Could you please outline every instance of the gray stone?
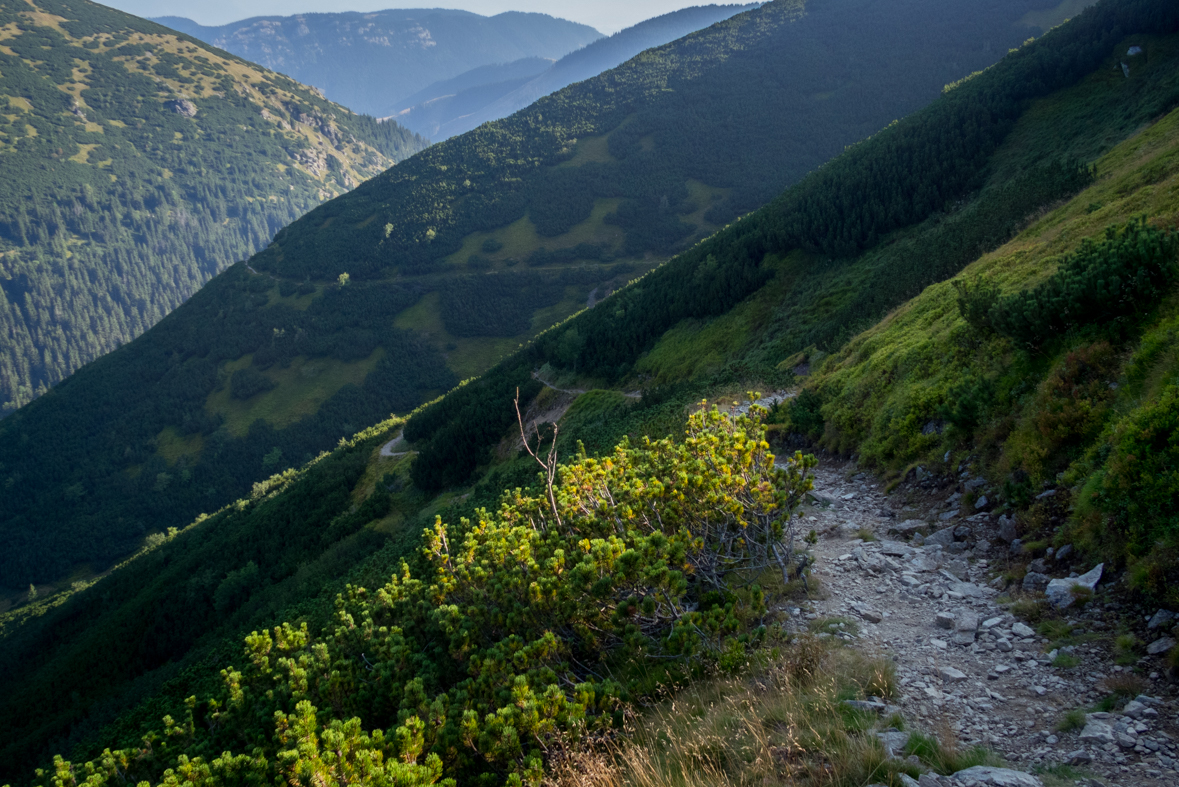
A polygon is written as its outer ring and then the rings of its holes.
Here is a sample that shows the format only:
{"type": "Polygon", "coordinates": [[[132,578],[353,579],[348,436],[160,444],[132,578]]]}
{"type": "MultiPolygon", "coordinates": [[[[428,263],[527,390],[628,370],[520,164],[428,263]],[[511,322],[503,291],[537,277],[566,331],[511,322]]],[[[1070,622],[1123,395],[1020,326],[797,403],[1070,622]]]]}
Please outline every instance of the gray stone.
{"type": "Polygon", "coordinates": [[[889,729],[876,734],[890,757],[896,757],[903,751],[908,742],[911,734],[894,729],[889,729]]]}
{"type": "Polygon", "coordinates": [[[916,519],[910,519],[899,523],[889,525],[887,533],[895,533],[904,536],[911,536],[919,532],[927,530],[929,526],[925,521],[916,519]]]}
{"type": "Polygon", "coordinates": [[[1175,647],[1177,643],[1175,638],[1170,637],[1164,637],[1156,640],[1147,646],[1147,653],[1150,655],[1158,655],[1169,651],[1175,647]]]}
{"type": "Polygon", "coordinates": [[[179,99],[168,102],[169,106],[174,113],[190,118],[194,117],[197,113],[197,108],[192,102],[187,99],[179,99]]]}
{"type": "Polygon", "coordinates": [[[925,539],[925,544],[929,545],[933,544],[945,547],[955,541],[954,532],[954,528],[945,528],[929,535],[925,539]]]}
{"type": "Polygon", "coordinates": [[[809,497],[814,504],[826,507],[836,504],[835,498],[815,490],[812,490],[807,493],[809,497]]]}
{"type": "Polygon", "coordinates": [[[1138,743],[1137,738],[1131,736],[1125,733],[1116,733],[1116,741],[1119,747],[1126,749],[1133,749],[1138,743]]]}
{"type": "Polygon", "coordinates": [[[968,580],[969,576],[969,567],[966,561],[961,559],[947,561],[944,565],[944,570],[949,573],[954,581],[961,582],[968,580]]]}
{"type": "Polygon", "coordinates": [[[1073,545],[1067,544],[1059,549],[1055,554],[1055,558],[1057,562],[1065,562],[1073,556],[1075,552],[1073,545]]]}
{"type": "Polygon", "coordinates": [[[1012,630],[1015,636],[1022,638],[1033,637],[1035,633],[1033,629],[1021,622],[1017,622],[1012,626],[1012,630]]]}
{"type": "Polygon", "coordinates": [[[864,604],[856,603],[851,606],[862,618],[872,623],[880,623],[883,618],[882,614],[878,611],[871,608],[864,604]]]}
{"type": "Polygon", "coordinates": [[[954,536],[957,541],[965,541],[970,539],[973,533],[971,527],[967,525],[959,525],[954,528],[954,536]]]}
{"type": "Polygon", "coordinates": [[[942,680],[948,683],[966,681],[968,677],[964,672],[952,667],[947,666],[939,668],[938,673],[942,680]]]}
{"type": "Polygon", "coordinates": [[[1057,494],[1057,490],[1051,489],[1040,494],[1036,496],[1035,500],[1040,500],[1055,496],[1057,494]]]}
{"type": "Polygon", "coordinates": [[[951,629],[954,627],[955,617],[952,613],[944,612],[938,612],[935,619],[937,627],[945,629],[951,629]]]}
{"type": "Polygon", "coordinates": [[[1059,608],[1065,608],[1071,605],[1075,599],[1073,588],[1077,587],[1084,588],[1090,591],[1094,591],[1102,576],[1104,564],[1098,564],[1095,568],[1081,576],[1068,578],[1051,580],[1046,586],[1045,591],[1048,600],[1055,606],[1059,608]]]}
{"type": "Polygon", "coordinates": [[[1084,749],[1079,749],[1069,753],[1065,757],[1065,762],[1070,765],[1080,765],[1092,762],[1093,758],[1091,754],[1084,749]]]}
{"type": "Polygon", "coordinates": [[[996,649],[1001,652],[1010,652],[1014,649],[1012,644],[1007,638],[1000,638],[996,643],[996,649]]]}
{"type": "Polygon", "coordinates": [[[1022,540],[1018,538],[1014,538],[1010,543],[1009,553],[1013,556],[1021,555],[1023,550],[1022,540]]]}
{"type": "Polygon", "coordinates": [[[1011,769],[986,766],[975,766],[952,774],[954,781],[964,785],[985,785],[989,787],[1043,787],[1043,782],[1037,777],[1031,774],[1011,769]]]}
{"type": "Polygon", "coordinates": [[[877,701],[851,700],[845,700],[843,704],[858,710],[869,711],[877,713],[883,713],[888,706],[885,703],[877,701]]]}
{"type": "Polygon", "coordinates": [[[1132,700],[1122,709],[1122,713],[1127,716],[1134,719],[1141,719],[1147,709],[1146,705],[1136,700],[1132,700]]]}
{"type": "Polygon", "coordinates": [[[969,543],[959,541],[949,544],[945,549],[952,554],[961,555],[970,550],[969,543]]]}
{"type": "Polygon", "coordinates": [[[1022,584],[1022,588],[1026,591],[1037,591],[1044,590],[1050,582],[1050,578],[1046,574],[1035,572],[1030,572],[1025,575],[1022,584]]]}
{"type": "Polygon", "coordinates": [[[902,772],[898,774],[898,778],[902,786],[903,787],[920,787],[919,781],[902,772]]]}
{"type": "Polygon", "coordinates": [[[974,506],[976,510],[980,510],[984,509],[989,505],[989,501],[987,495],[982,495],[975,501],[974,506]]]}
{"type": "Polygon", "coordinates": [[[961,512],[957,509],[954,509],[943,513],[939,515],[938,519],[943,522],[951,520],[959,516],[961,512]]]}
{"type": "Polygon", "coordinates": [[[1084,743],[1103,744],[1115,743],[1115,735],[1112,726],[1106,722],[1095,718],[1090,713],[1087,717],[1086,724],[1080,735],[1079,740],[1084,743]]]}
{"type": "Polygon", "coordinates": [[[957,613],[954,627],[956,631],[968,631],[972,633],[977,631],[980,624],[979,616],[975,611],[963,609],[957,613]]]}
{"type": "Polygon", "coordinates": [[[1003,617],[993,617],[983,621],[981,625],[982,628],[988,630],[1000,625],[1003,621],[1003,617]]]}
{"type": "Polygon", "coordinates": [[[1008,543],[1013,542],[1017,537],[1016,523],[1014,517],[1005,516],[1001,516],[998,521],[998,535],[1000,539],[1008,543]]]}
{"type": "Polygon", "coordinates": [[[1175,618],[1175,613],[1165,609],[1159,609],[1151,618],[1146,627],[1151,630],[1166,626],[1172,622],[1175,618]]]}
{"type": "Polygon", "coordinates": [[[900,542],[892,541],[881,541],[881,550],[882,554],[895,557],[906,558],[910,557],[913,553],[913,549],[907,545],[900,542]]]}
{"type": "Polygon", "coordinates": [[[968,481],[964,484],[964,489],[969,492],[982,487],[986,485],[986,480],[982,478],[975,478],[968,481]]]}
{"type": "Polygon", "coordinates": [[[919,787],[945,787],[945,784],[948,784],[948,780],[944,781],[936,775],[929,773],[922,773],[918,780],[919,787]]]}
{"type": "Polygon", "coordinates": [[[1049,570],[1045,559],[1041,558],[1037,558],[1030,562],[1027,568],[1029,572],[1045,574],[1049,570]]]}

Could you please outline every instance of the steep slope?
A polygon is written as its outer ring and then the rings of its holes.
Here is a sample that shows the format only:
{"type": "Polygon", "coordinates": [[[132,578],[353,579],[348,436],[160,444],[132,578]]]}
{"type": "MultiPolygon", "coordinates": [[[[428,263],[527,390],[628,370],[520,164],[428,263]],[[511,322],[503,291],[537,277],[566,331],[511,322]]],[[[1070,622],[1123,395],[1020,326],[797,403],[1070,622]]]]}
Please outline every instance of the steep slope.
{"type": "Polygon", "coordinates": [[[402,102],[390,117],[416,132],[437,141],[464,133],[484,123],[506,117],[547,95],[576,82],[590,78],[619,65],[645,50],[665,44],[755,7],[751,5],[714,6],[683,9],[650,19],[590,44],[562,58],[545,71],[532,75],[531,79],[498,80],[470,87],[454,95],[435,92],[434,96],[402,102]]]}
{"type": "Polygon", "coordinates": [[[394,105],[436,81],[452,78],[475,67],[533,57],[556,59],[601,37],[592,27],[537,13],[509,12],[487,17],[464,11],[435,8],[254,17],[218,27],[206,27],[179,17],[164,17],[154,20],[321,90],[331,99],[355,111],[385,117],[394,105]]]}
{"type": "Polygon", "coordinates": [[[33,399],[82,365],[136,337],[181,303],[215,274],[266,245],[278,229],[326,199],[336,196],[424,147],[424,141],[396,125],[381,125],[322,99],[309,88],[146,21],[81,0],[75,2],[7,0],[0,3],[0,182],[0,337],[0,416],[33,399]]]}
{"type": "Polygon", "coordinates": [[[895,117],[935,97],[947,81],[997,57],[985,42],[1024,39],[1027,30],[1013,24],[1036,0],[1000,0],[951,12],[934,0],[911,0],[900,10],[864,0],[838,0],[807,11],[799,0],[784,0],[747,12],[544,99],[525,112],[430,148],[285,228],[269,248],[219,278],[157,330],[97,363],[0,425],[0,460],[15,492],[0,499],[0,532],[15,548],[0,554],[0,576],[14,588],[60,579],[72,570],[99,569],[146,537],[241,495],[260,477],[314,456],[365,421],[409,409],[458,380],[477,374],[530,338],[756,204],[895,117]]]}
{"type": "MultiPolygon", "coordinates": [[[[419,535],[440,514],[451,525],[466,518],[492,533],[507,510],[520,512],[517,546],[485,557],[492,562],[516,555],[532,573],[563,567],[565,558],[531,561],[529,522],[547,516],[534,465],[513,436],[517,390],[530,423],[559,418],[564,454],[580,441],[592,457],[609,451],[622,436],[659,438],[677,432],[700,395],[731,394],[754,382],[790,382],[795,366],[823,361],[814,348],[794,358],[793,345],[808,338],[789,317],[810,314],[820,326],[861,294],[847,283],[907,273],[870,308],[890,309],[1019,235],[1006,253],[1026,272],[1048,273],[1022,247],[1039,231],[1066,250],[1092,227],[1142,207],[1172,223],[1179,96],[1179,10],[1164,0],[1105,2],[949,91],[931,106],[850,150],[767,206],[534,342],[486,374],[413,415],[393,451],[383,451],[403,423],[400,418],[380,424],[299,471],[288,471],[254,487],[253,495],[180,532],[154,538],[147,551],[89,589],[61,593],[6,615],[0,652],[0,738],[15,775],[49,753],[79,743],[78,757],[93,757],[107,744],[132,745],[166,713],[178,720],[168,737],[181,751],[210,758],[258,744],[268,754],[291,741],[273,703],[291,720],[300,699],[311,703],[297,714],[304,747],[264,766],[275,768],[314,757],[314,741],[331,739],[341,747],[368,745],[374,727],[393,730],[417,713],[432,719],[410,761],[420,764],[429,749],[450,755],[433,777],[489,769],[497,783],[527,764],[519,755],[579,718],[557,712],[578,707],[600,722],[606,712],[587,700],[582,681],[595,664],[555,664],[580,628],[557,619],[542,643],[504,643],[512,664],[491,652],[484,670],[439,668],[464,661],[496,622],[478,623],[471,616],[508,609],[470,596],[433,608],[409,580],[397,579],[378,592],[391,573],[416,576],[449,546],[419,535]],[[474,694],[439,694],[474,675],[461,691],[502,693],[501,727],[456,710],[474,694]],[[579,395],[591,374],[614,377],[626,387],[659,374],[674,385],[649,388],[639,400],[605,389],[579,395]],[[859,253],[836,260],[820,247],[866,236],[870,225],[881,234],[859,253]],[[581,381],[543,389],[533,372],[544,363],[543,374],[581,374],[581,381]],[[244,661],[231,639],[284,621],[292,628],[251,636],[244,661]],[[1131,61],[1129,79],[1119,66],[1131,46],[1143,47],[1146,62],[1131,61]],[[440,632],[420,649],[407,640],[437,623],[440,632]],[[946,195],[943,202],[914,203],[909,197],[933,189],[946,195]],[[433,500],[423,492],[441,480],[457,487],[433,500]],[[495,503],[504,488],[525,488],[502,510],[495,503]],[[222,684],[216,670],[229,662],[242,666],[222,684]],[[864,211],[848,211],[839,198],[853,193],[864,211]],[[897,162],[919,162],[898,185],[897,162]],[[140,701],[113,729],[94,731],[140,701]],[[473,469],[484,475],[473,488],[463,488],[473,469]],[[512,707],[545,718],[539,728],[512,707]],[[354,727],[332,727],[356,714],[354,727]],[[569,680],[548,690],[556,674],[569,680]]],[[[753,634],[741,643],[644,664],[646,684],[611,660],[612,640],[598,653],[630,694],[596,694],[624,704],[659,685],[668,664],[730,655],[741,663],[753,634]]],[[[891,348],[867,347],[860,337],[816,375],[849,368],[871,373],[923,339],[907,334],[891,348]]],[[[863,390],[889,397],[894,381],[948,361],[923,350],[919,362],[894,367],[863,390]]],[[[926,291],[925,325],[956,319],[940,284],[926,291]]],[[[1165,319],[1148,349],[1168,371],[1174,360],[1165,319]]],[[[390,763],[407,752],[383,748],[417,740],[410,726],[375,743],[390,763]]],[[[155,779],[166,764],[130,751],[127,756],[143,779],[155,779]]],[[[545,585],[533,573],[519,590],[532,604],[548,604],[545,585]]],[[[632,623],[651,611],[638,596],[618,617],[622,632],[632,623]]],[[[921,433],[921,421],[905,416],[886,426],[907,436],[921,433]]],[[[517,566],[497,563],[484,584],[516,577],[517,566]]],[[[828,331],[825,347],[837,351],[849,337],[828,331]]],[[[661,495],[682,481],[635,486],[661,495]]],[[[569,487],[594,486],[601,476],[586,475],[569,487]]],[[[591,543],[598,560],[619,552],[591,543]]],[[[949,340],[971,349],[959,326],[949,340]]],[[[606,562],[589,582],[614,576],[606,562]]],[[[747,599],[732,598],[735,619],[747,599]]],[[[861,401],[847,412],[872,413],[861,401]]],[[[740,631],[744,618],[724,623],[740,631]]]]}

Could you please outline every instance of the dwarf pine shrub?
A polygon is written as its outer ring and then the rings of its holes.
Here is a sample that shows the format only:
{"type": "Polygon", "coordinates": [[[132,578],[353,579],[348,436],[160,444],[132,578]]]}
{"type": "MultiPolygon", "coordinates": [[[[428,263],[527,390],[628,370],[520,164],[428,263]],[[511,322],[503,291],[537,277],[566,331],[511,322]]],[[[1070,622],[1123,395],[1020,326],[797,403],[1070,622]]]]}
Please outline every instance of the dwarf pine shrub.
{"type": "Polygon", "coordinates": [[[350,587],[337,600],[336,629],[316,634],[289,623],[247,636],[244,667],[224,669],[222,695],[202,704],[191,698],[187,718],[145,738],[144,746],[112,753],[78,767],[58,758],[51,773],[39,773],[39,783],[67,786],[123,783],[224,785],[261,783],[394,785],[408,787],[440,783],[538,785],[549,753],[619,728],[653,668],[677,682],[713,666],[728,668],[767,637],[767,600],[757,581],[768,572],[785,576],[792,563],[793,513],[809,489],[814,458],[797,454],[778,466],[765,438],[762,408],[733,420],[714,408],[691,415],[684,439],[623,443],[602,459],[583,454],[559,469],[554,487],[532,496],[518,489],[505,494],[499,508],[453,527],[439,521],[423,535],[423,571],[403,566],[381,589],[350,587]]]}

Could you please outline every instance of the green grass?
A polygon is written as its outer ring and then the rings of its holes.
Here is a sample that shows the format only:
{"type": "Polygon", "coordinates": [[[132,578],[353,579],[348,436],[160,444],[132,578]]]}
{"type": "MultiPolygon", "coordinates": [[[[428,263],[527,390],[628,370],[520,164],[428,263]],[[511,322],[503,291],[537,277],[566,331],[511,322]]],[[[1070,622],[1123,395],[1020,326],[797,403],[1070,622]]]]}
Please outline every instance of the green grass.
{"type": "Polygon", "coordinates": [[[204,440],[202,434],[183,435],[174,427],[167,427],[158,434],[156,438],[157,449],[156,453],[170,465],[175,465],[181,457],[198,457],[202,449],[204,440]]]}
{"type": "MultiPolygon", "coordinates": [[[[225,428],[235,437],[245,436],[254,420],[262,419],[277,429],[287,426],[315,413],[321,404],[347,384],[361,385],[368,374],[384,354],[384,349],[378,348],[366,360],[347,362],[329,358],[314,358],[298,357],[285,369],[275,366],[261,373],[278,385],[273,389],[243,401],[231,397],[228,383],[208,396],[206,410],[223,416],[225,428]]],[[[227,375],[251,365],[253,357],[252,353],[224,365],[221,371],[227,375]]]]}
{"type": "Polygon", "coordinates": [[[570,159],[560,164],[557,168],[569,168],[578,167],[590,163],[608,163],[616,160],[609,151],[608,136],[603,136],[586,137],[579,139],[576,145],[574,156],[570,159]]]}
{"type": "Polygon", "coordinates": [[[776,278],[724,315],[707,320],[685,320],[666,332],[650,351],[635,363],[636,372],[650,376],[660,383],[689,379],[716,373],[761,335],[769,323],[775,307],[792,282],[785,272],[786,264],[778,263],[779,274],[776,278]]]}
{"type": "Polygon", "coordinates": [[[1071,669],[1078,666],[1082,663],[1078,657],[1066,652],[1061,652],[1052,660],[1052,666],[1064,669],[1071,669]]]}
{"type": "Polygon", "coordinates": [[[1055,726],[1055,730],[1059,732],[1067,732],[1082,729],[1086,723],[1086,715],[1083,709],[1076,708],[1063,713],[1055,726]]]}
{"type": "Polygon", "coordinates": [[[460,250],[443,259],[441,265],[450,270],[466,270],[468,258],[477,254],[493,261],[493,268],[500,269],[518,264],[523,265],[528,256],[543,247],[551,251],[574,247],[582,243],[605,244],[615,247],[622,242],[625,233],[619,227],[605,223],[605,216],[617,210],[622,200],[618,198],[600,198],[595,201],[590,217],[563,234],[553,237],[544,237],[538,234],[530,218],[526,215],[508,225],[491,231],[471,233],[465,237],[460,250]],[[483,244],[490,239],[503,244],[500,250],[491,254],[483,252],[483,244]]]}

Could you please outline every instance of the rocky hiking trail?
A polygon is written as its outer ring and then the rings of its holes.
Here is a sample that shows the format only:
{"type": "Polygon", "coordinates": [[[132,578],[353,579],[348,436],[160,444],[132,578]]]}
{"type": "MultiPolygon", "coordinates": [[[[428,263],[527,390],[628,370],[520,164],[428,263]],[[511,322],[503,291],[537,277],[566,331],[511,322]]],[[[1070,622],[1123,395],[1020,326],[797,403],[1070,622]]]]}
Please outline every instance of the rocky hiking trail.
{"type": "MultiPolygon", "coordinates": [[[[863,651],[895,661],[899,696],[874,706],[884,718],[899,710],[909,730],[956,736],[959,747],[985,746],[1005,760],[1011,770],[961,772],[953,779],[923,775],[920,785],[1038,785],[1042,781],[1023,772],[1053,774],[1054,784],[1179,785],[1179,703],[1164,662],[1170,614],[1162,610],[1148,623],[1090,575],[1078,577],[1063,561],[1038,561],[1025,584],[1043,591],[1048,571],[1060,577],[1053,585],[1061,602],[1070,604],[1057,615],[1078,643],[1050,653],[1050,641],[1010,612],[1005,580],[997,577],[1012,558],[1013,522],[985,512],[964,516],[957,507],[963,486],[982,487],[966,472],[942,485],[907,483],[886,496],[882,484],[851,465],[823,459],[815,474],[815,489],[801,515],[797,536],[816,530],[811,599],[792,610],[798,627],[820,628],[822,636],[839,636],[863,651]],[[1113,638],[1129,614],[1154,653],[1126,667],[1114,663],[1113,638]],[[1078,609],[1067,586],[1080,583],[1094,588],[1092,600],[1078,609]],[[1110,712],[1093,712],[1100,702],[1116,690],[1131,694],[1110,712]],[[1063,730],[1061,722],[1070,710],[1073,729],[1063,730]],[[937,512],[948,504],[951,516],[937,512]]],[[[908,732],[883,732],[882,741],[900,757],[908,732]]]]}

